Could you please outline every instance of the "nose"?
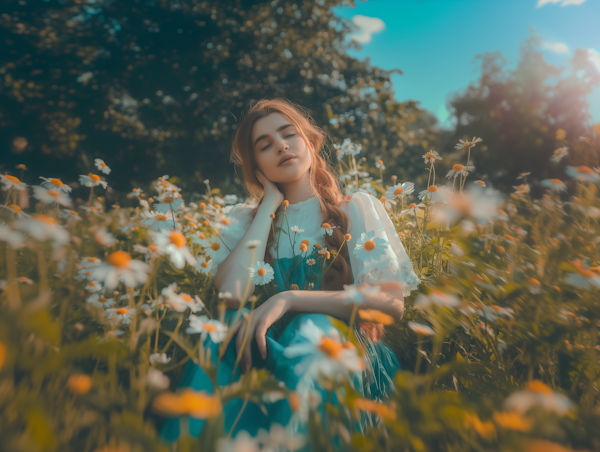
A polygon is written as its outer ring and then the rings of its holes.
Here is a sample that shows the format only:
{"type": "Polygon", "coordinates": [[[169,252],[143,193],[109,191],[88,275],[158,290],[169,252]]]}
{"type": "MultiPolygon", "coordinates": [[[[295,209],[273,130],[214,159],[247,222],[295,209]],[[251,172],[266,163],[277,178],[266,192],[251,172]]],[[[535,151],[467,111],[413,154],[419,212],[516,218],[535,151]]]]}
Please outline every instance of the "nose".
{"type": "Polygon", "coordinates": [[[280,153],[284,150],[288,151],[287,150],[289,149],[289,145],[283,141],[279,143],[278,149],[278,153],[280,153]]]}

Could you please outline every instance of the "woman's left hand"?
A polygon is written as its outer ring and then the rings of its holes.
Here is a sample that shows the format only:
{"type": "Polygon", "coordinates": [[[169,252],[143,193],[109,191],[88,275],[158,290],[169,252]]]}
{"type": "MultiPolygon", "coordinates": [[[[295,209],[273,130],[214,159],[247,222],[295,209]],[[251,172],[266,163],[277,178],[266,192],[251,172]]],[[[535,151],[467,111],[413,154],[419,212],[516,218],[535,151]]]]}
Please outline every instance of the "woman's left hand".
{"type": "Polygon", "coordinates": [[[248,330],[248,338],[245,345],[240,363],[242,372],[248,372],[252,366],[251,355],[251,349],[252,339],[256,338],[259,350],[263,359],[267,358],[266,333],[269,327],[291,309],[291,299],[288,291],[276,294],[270,298],[257,308],[244,316],[235,323],[231,328],[232,330],[228,341],[223,348],[223,354],[227,349],[230,341],[237,331],[236,348],[236,357],[239,355],[243,340],[248,330]],[[253,315],[249,323],[250,315],[253,315]]]}

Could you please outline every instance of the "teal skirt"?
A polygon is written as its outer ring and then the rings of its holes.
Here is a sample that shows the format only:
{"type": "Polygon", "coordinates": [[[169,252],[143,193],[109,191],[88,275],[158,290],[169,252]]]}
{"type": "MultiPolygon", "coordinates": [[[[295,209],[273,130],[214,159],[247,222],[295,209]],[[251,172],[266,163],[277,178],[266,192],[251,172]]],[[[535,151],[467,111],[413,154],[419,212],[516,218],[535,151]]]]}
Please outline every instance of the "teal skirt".
{"type": "MultiPolygon", "coordinates": [[[[327,315],[314,313],[289,313],[287,322],[278,322],[270,327],[266,332],[267,358],[263,359],[260,353],[255,338],[251,344],[253,367],[267,370],[289,389],[295,390],[301,377],[295,374],[295,366],[306,357],[302,356],[290,358],[285,356],[284,352],[287,346],[309,342],[307,338],[300,333],[300,327],[310,320],[319,328],[326,332],[334,327],[327,315]]],[[[400,368],[397,358],[387,345],[381,341],[373,342],[360,335],[360,331],[355,329],[361,342],[365,347],[365,360],[367,371],[353,376],[352,382],[355,389],[365,397],[374,400],[386,400],[393,389],[393,376],[400,368]]],[[[235,422],[244,404],[243,399],[232,399],[224,405],[224,426],[226,435],[235,426],[231,434],[234,438],[239,431],[246,431],[254,437],[260,429],[270,430],[272,424],[288,425],[292,419],[293,412],[286,398],[268,403],[264,403],[266,414],[253,402],[248,402],[236,424],[235,422]]],[[[225,386],[239,380],[241,372],[238,364],[232,376],[236,356],[236,335],[230,342],[218,368],[217,381],[219,386],[225,386]]],[[[178,386],[180,388],[191,388],[197,391],[213,392],[213,383],[202,369],[189,360],[178,386]]],[[[274,264],[275,281],[280,291],[285,291],[282,274],[300,286],[306,283],[306,275],[303,270],[307,265],[302,265],[292,279],[287,275],[292,259],[282,259],[274,264]]],[[[171,418],[164,423],[160,433],[161,438],[167,441],[176,441],[180,434],[180,423],[179,418],[171,418]]],[[[189,435],[196,437],[200,436],[205,420],[191,418],[181,425],[189,425],[189,435]]],[[[211,357],[216,365],[219,345],[207,338],[204,345],[211,348],[211,357]]],[[[237,311],[228,310],[225,316],[225,323],[228,324],[237,311]]],[[[316,385],[315,389],[321,392],[322,400],[327,400],[327,393],[316,385]]],[[[306,425],[301,425],[295,430],[301,433],[306,433],[306,425]]],[[[315,290],[319,290],[320,284],[315,284],[315,290]]],[[[337,404],[335,398],[330,402],[337,404]]],[[[368,424],[373,421],[368,417],[368,424]]]]}

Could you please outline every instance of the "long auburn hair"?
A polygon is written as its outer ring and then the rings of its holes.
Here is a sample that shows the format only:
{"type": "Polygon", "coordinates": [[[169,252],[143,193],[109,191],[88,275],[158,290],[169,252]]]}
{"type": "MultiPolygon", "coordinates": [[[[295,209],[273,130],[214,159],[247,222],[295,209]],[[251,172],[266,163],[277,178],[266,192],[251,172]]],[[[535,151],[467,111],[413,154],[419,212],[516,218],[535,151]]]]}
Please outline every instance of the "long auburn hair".
{"type": "MultiPolygon", "coordinates": [[[[324,149],[325,141],[329,134],[317,126],[312,118],[304,108],[286,99],[277,98],[275,99],[263,99],[251,106],[239,123],[233,142],[230,161],[241,168],[247,192],[251,200],[259,200],[259,206],[264,198],[264,190],[255,173],[257,166],[252,149],[252,129],[256,121],[273,113],[278,113],[288,119],[305,141],[313,161],[309,170],[311,190],[315,193],[320,205],[323,221],[339,227],[333,229],[333,235],[325,234],[325,242],[328,250],[340,250],[340,253],[323,277],[321,290],[343,290],[343,284],[352,284],[352,273],[347,261],[348,255],[347,243],[340,249],[345,235],[349,229],[349,218],[339,207],[344,200],[341,183],[336,170],[321,154],[324,149]]],[[[268,246],[275,240],[272,227],[269,233],[264,261],[272,265],[274,261],[268,250],[268,246]]],[[[251,213],[253,219],[258,209],[258,205],[251,213]]]]}

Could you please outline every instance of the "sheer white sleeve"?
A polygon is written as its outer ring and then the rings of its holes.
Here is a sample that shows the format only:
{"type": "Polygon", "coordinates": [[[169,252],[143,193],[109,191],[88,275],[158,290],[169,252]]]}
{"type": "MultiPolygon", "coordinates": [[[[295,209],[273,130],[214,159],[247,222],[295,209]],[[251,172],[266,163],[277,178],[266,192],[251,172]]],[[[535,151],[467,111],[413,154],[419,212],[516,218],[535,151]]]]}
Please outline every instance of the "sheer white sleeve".
{"type": "Polygon", "coordinates": [[[365,283],[372,285],[387,282],[399,282],[403,287],[403,296],[408,296],[412,290],[416,289],[421,282],[416,273],[393,224],[391,219],[380,201],[373,196],[362,192],[356,192],[346,204],[346,212],[351,222],[349,233],[352,237],[348,244],[349,255],[355,286],[359,286],[365,283]],[[363,259],[354,252],[358,244],[362,243],[371,235],[379,239],[374,242],[380,248],[377,259],[363,259]]]}
{"type": "Polygon", "coordinates": [[[238,244],[245,234],[252,220],[251,211],[254,207],[247,204],[239,203],[231,207],[225,218],[231,223],[223,227],[219,228],[218,233],[217,241],[219,248],[214,255],[212,265],[212,273],[216,275],[216,270],[219,264],[225,260],[230,253],[238,244]]]}

